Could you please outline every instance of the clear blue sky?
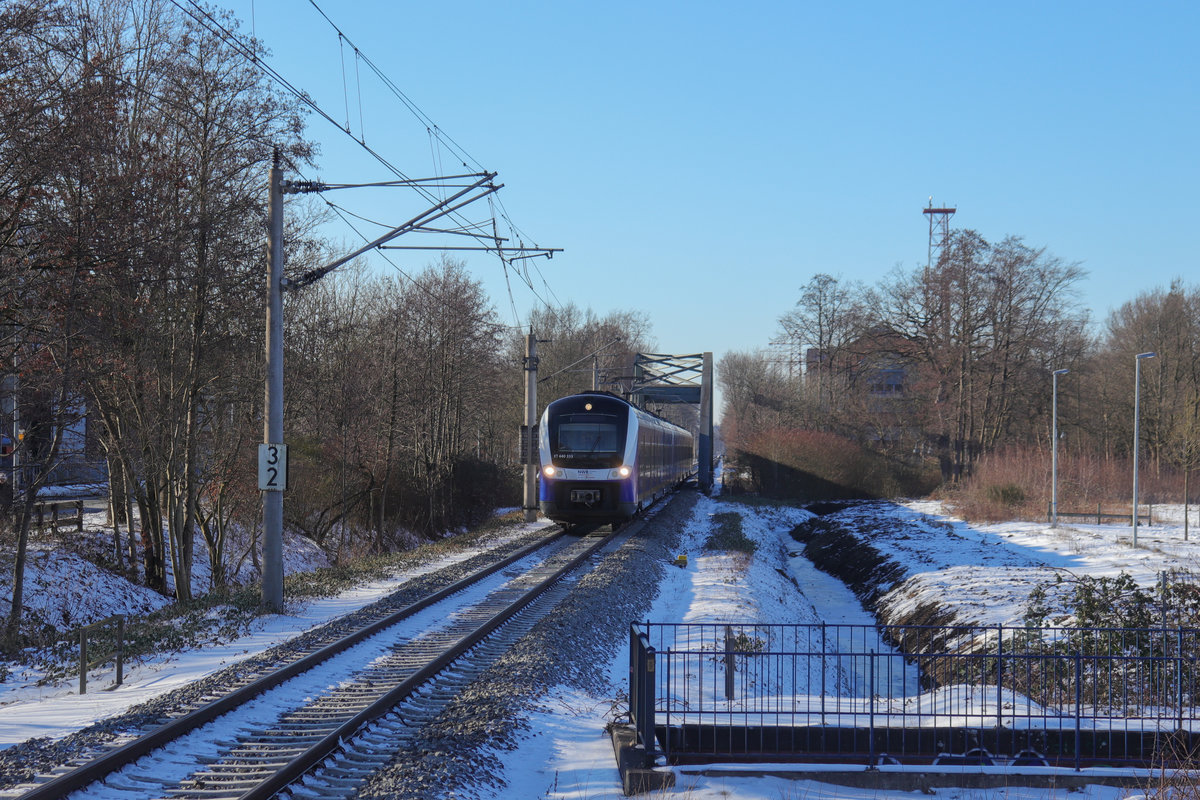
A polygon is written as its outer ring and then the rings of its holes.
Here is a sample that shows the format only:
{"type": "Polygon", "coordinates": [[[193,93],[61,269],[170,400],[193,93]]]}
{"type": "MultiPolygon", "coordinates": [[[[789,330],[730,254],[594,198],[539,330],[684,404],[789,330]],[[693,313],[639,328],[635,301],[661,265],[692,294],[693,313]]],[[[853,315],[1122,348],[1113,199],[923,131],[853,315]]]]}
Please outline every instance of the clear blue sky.
{"type": "MultiPolygon", "coordinates": [[[[321,2],[323,10],[430,118],[505,184],[501,197],[514,222],[539,245],[566,248],[563,254],[537,264],[558,299],[598,311],[637,309],[651,312],[660,350],[671,353],[765,348],[804,283],[818,271],[875,284],[897,265],[908,268],[924,263],[927,245],[926,200],[959,207],[952,224],[997,240],[1011,233],[1089,271],[1082,296],[1097,321],[1142,291],[1197,277],[1197,224],[1200,220],[1200,4],[1193,2],[818,3],[608,2],[321,2]]],[[[253,28],[273,52],[271,63],[341,121],[347,116],[338,39],[307,0],[253,0],[253,28]]],[[[360,68],[366,141],[411,176],[437,172],[425,130],[360,68]]],[[[319,176],[335,183],[388,178],[328,123],[313,118],[311,132],[323,145],[319,176]]],[[[373,217],[400,222],[418,208],[413,197],[374,199],[344,191],[334,199],[373,217]]],[[[477,254],[467,259],[509,324],[514,322],[499,263],[477,254]]],[[[352,54],[345,52],[351,129],[361,129],[352,54]]],[[[252,0],[224,1],[250,28],[252,0]]],[[[513,284],[519,314],[538,301],[526,288],[513,284]]],[[[414,272],[433,255],[392,256],[414,272]]]]}

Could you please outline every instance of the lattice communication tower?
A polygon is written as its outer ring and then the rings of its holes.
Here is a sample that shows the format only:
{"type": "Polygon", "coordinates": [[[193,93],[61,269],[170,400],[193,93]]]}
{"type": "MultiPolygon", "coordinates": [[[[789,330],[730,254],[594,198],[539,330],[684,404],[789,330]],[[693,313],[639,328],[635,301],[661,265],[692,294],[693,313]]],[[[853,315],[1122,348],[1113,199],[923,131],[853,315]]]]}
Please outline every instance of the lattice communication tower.
{"type": "Polygon", "coordinates": [[[955,214],[957,208],[933,208],[931,196],[928,205],[923,212],[929,219],[929,240],[927,260],[927,268],[933,268],[940,260],[941,253],[949,239],[949,225],[951,217],[955,214]],[[935,261],[933,255],[936,249],[939,260],[935,261]]]}

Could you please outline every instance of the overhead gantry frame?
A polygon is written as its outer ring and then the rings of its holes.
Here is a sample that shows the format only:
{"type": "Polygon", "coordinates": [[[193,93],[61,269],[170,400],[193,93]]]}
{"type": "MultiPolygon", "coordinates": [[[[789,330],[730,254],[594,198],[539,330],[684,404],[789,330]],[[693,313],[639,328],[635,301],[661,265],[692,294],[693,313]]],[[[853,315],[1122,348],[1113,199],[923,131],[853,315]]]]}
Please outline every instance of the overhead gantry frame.
{"type": "Polygon", "coordinates": [[[644,409],[649,402],[693,404],[699,406],[699,431],[697,439],[698,482],[702,491],[709,492],[713,485],[713,360],[711,352],[689,355],[635,354],[634,381],[630,392],[631,402],[644,409]]]}

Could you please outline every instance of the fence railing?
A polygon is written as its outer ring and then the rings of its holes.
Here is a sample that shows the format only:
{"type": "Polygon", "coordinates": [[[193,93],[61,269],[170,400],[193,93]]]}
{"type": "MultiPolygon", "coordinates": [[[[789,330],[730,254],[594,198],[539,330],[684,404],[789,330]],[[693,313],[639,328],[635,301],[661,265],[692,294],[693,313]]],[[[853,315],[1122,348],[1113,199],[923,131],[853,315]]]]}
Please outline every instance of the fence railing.
{"type": "Polygon", "coordinates": [[[59,527],[69,525],[79,532],[83,530],[84,515],[83,500],[70,500],[68,501],[40,501],[34,505],[34,516],[38,532],[43,533],[48,524],[51,531],[57,534],[59,527]]]}
{"type": "Polygon", "coordinates": [[[896,759],[1023,759],[1060,766],[1150,764],[1191,753],[1200,739],[1200,666],[1200,630],[1178,628],[1126,629],[815,625],[646,623],[631,625],[631,709],[642,743],[676,762],[724,757],[821,760],[896,759]]]}
{"type": "Polygon", "coordinates": [[[86,694],[88,672],[112,661],[115,665],[115,679],[113,687],[123,685],[124,638],[125,624],[125,615],[117,614],[80,628],[78,633],[79,653],[79,694],[86,694]],[[99,632],[105,632],[100,642],[105,648],[100,658],[89,661],[89,639],[99,632]]]}
{"type": "MultiPolygon", "coordinates": [[[[1132,525],[1133,515],[1132,510],[1123,512],[1102,512],[1102,505],[1098,503],[1095,513],[1090,512],[1067,512],[1059,510],[1056,516],[1060,519],[1074,519],[1092,521],[1098,525],[1108,522],[1128,523],[1132,525]]],[[[1147,505],[1144,515],[1139,507],[1138,514],[1138,524],[1153,525],[1153,505],[1147,505]]],[[[1052,522],[1054,518],[1053,502],[1048,501],[1047,508],[1047,522],[1052,522]]]]}
{"type": "Polygon", "coordinates": [[[637,623],[631,625],[630,640],[630,682],[629,699],[631,720],[635,726],[639,743],[643,745],[649,754],[655,752],[655,702],[655,650],[650,645],[646,634],[637,630],[637,623]]]}

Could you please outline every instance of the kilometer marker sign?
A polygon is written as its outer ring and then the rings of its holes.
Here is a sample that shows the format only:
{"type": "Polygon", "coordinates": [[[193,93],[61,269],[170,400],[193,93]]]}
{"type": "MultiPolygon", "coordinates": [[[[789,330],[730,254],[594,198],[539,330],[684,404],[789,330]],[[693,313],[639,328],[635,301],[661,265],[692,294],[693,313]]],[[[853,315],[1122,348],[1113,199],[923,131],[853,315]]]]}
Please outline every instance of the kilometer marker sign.
{"type": "Polygon", "coordinates": [[[288,464],[287,445],[275,443],[264,443],[259,445],[258,458],[258,477],[259,489],[263,491],[283,491],[287,489],[287,468],[288,464]]]}

